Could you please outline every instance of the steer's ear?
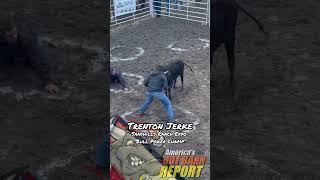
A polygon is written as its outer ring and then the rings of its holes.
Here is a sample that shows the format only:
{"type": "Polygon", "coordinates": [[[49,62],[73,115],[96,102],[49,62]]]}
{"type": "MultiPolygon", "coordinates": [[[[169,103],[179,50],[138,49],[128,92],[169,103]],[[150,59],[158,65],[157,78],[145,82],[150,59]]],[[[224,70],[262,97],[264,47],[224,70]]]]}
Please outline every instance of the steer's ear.
{"type": "Polygon", "coordinates": [[[169,71],[165,71],[164,74],[167,75],[169,71]]]}

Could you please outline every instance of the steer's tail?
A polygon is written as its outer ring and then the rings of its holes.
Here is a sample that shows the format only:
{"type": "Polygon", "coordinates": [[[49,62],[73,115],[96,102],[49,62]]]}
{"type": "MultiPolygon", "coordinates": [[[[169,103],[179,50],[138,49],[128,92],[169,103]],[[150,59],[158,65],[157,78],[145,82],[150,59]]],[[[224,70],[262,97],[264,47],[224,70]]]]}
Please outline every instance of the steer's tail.
{"type": "Polygon", "coordinates": [[[194,74],[194,72],[190,66],[185,63],[184,64],[191,70],[194,74]]]}
{"type": "Polygon", "coordinates": [[[242,7],[237,3],[236,2],[237,7],[248,16],[254,21],[255,21],[255,22],[258,26],[261,31],[265,34],[267,34],[267,33],[264,28],[262,24],[252,15],[245,9],[242,7]]]}

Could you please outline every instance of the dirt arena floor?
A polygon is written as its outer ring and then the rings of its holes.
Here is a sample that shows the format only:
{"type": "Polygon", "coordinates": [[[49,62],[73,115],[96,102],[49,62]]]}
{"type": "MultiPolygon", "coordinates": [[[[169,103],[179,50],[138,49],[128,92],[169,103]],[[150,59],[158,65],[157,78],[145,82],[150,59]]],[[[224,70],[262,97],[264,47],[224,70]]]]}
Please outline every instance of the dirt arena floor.
{"type": "Polygon", "coordinates": [[[235,179],[320,179],[319,125],[320,105],[319,84],[318,80],[320,63],[319,24],[319,14],[320,2],[315,0],[299,1],[279,1],[269,0],[263,1],[241,0],[240,3],[262,21],[270,35],[266,36],[259,32],[255,24],[241,13],[238,21],[240,24],[237,29],[236,53],[238,98],[234,101],[230,98],[230,92],[228,88],[228,73],[226,56],[223,47],[219,49],[215,56],[216,63],[214,75],[213,112],[215,130],[211,131],[214,137],[214,143],[211,147],[215,154],[214,162],[215,166],[215,180],[235,179]]]}
{"type": "MultiPolygon", "coordinates": [[[[177,88],[172,91],[172,103],[176,121],[185,123],[192,122],[196,124],[196,130],[189,132],[187,138],[179,137],[175,138],[188,140],[182,144],[170,144],[166,145],[165,149],[194,149],[198,155],[205,155],[209,157],[209,149],[210,139],[209,134],[210,120],[209,107],[210,109],[209,68],[209,26],[201,26],[201,23],[190,22],[166,17],[150,18],[137,23],[116,29],[111,32],[111,65],[117,66],[121,66],[123,73],[131,74],[125,77],[129,83],[129,92],[119,91],[116,86],[111,86],[110,99],[111,104],[110,109],[111,115],[118,114],[123,114],[136,111],[144,102],[146,90],[144,86],[138,84],[152,72],[157,64],[166,64],[176,59],[181,59],[193,69],[194,74],[185,66],[184,85],[184,91],[181,90],[181,82],[179,77],[177,81],[177,88]]],[[[164,123],[167,121],[166,112],[160,103],[155,101],[147,112],[146,116],[142,118],[138,118],[133,115],[127,117],[129,120],[134,119],[141,122],[160,122],[164,123]]],[[[209,166],[207,166],[202,175],[203,179],[208,179],[209,175],[209,166]]]]}
{"type": "Polygon", "coordinates": [[[28,69],[19,66],[13,71],[1,71],[0,96],[0,130],[1,134],[0,157],[0,174],[9,170],[26,164],[43,179],[53,180],[62,179],[98,179],[95,175],[85,171],[84,167],[95,162],[95,147],[97,143],[101,142],[106,125],[106,119],[108,111],[106,83],[106,69],[105,64],[107,56],[103,52],[108,48],[105,12],[105,2],[101,1],[73,1],[69,0],[59,1],[39,1],[33,0],[24,2],[16,0],[12,1],[1,1],[0,6],[2,13],[15,13],[19,21],[23,20],[22,24],[30,26],[40,37],[41,43],[47,53],[53,72],[53,77],[60,82],[61,93],[52,96],[46,93],[41,89],[39,79],[28,69]]]}

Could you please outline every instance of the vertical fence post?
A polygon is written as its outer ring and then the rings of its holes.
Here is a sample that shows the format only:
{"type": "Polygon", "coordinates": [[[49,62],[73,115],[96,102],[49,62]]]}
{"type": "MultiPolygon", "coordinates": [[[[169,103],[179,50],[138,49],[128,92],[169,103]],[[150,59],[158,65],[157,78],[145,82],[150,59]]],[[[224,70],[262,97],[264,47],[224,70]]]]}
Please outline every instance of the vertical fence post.
{"type": "MultiPolygon", "coordinates": [[[[118,23],[117,16],[115,14],[115,10],[113,12],[114,14],[114,18],[117,25],[118,23]]],[[[113,7],[114,7],[114,6],[113,5],[113,7]]]]}
{"type": "Polygon", "coordinates": [[[208,13],[207,18],[207,22],[210,27],[210,8],[211,10],[210,4],[210,0],[208,0],[207,5],[207,10],[208,8],[207,13],[208,11],[207,15],[208,13]]]}
{"type": "Polygon", "coordinates": [[[110,13],[109,11],[110,17],[110,22],[111,24],[114,20],[114,18],[112,12],[113,11],[112,8],[113,8],[112,4],[112,0],[111,0],[109,4],[109,9],[110,13]]]}
{"type": "Polygon", "coordinates": [[[170,5],[170,0],[166,0],[166,15],[168,11],[168,16],[170,16],[170,9],[171,3],[170,5]],[[168,3],[169,1],[169,5],[168,3]]]}
{"type": "Polygon", "coordinates": [[[135,19],[136,12],[137,10],[137,6],[135,11],[133,11],[133,19],[135,19]]]}
{"type": "Polygon", "coordinates": [[[189,19],[189,2],[190,1],[186,0],[187,8],[187,19],[189,19]]]}
{"type": "Polygon", "coordinates": [[[136,10],[140,8],[139,5],[139,1],[135,0],[136,4],[135,2],[135,10],[133,12],[133,19],[135,19],[136,13],[138,10],[136,10]],[[137,2],[138,2],[138,3],[137,4],[137,2]]]}
{"type": "Polygon", "coordinates": [[[113,19],[115,22],[115,24],[118,24],[118,22],[117,18],[115,14],[115,5],[113,0],[109,1],[113,4],[111,4],[113,15],[113,19]]]}
{"type": "Polygon", "coordinates": [[[206,10],[206,25],[208,25],[208,12],[209,14],[208,7],[209,1],[207,1],[206,7],[207,5],[206,10]]]}
{"type": "Polygon", "coordinates": [[[154,11],[153,4],[153,0],[149,0],[149,9],[151,17],[154,17],[154,11]]]}
{"type": "Polygon", "coordinates": [[[171,0],[166,0],[169,1],[169,15],[168,13],[169,17],[171,14],[171,0]]]}

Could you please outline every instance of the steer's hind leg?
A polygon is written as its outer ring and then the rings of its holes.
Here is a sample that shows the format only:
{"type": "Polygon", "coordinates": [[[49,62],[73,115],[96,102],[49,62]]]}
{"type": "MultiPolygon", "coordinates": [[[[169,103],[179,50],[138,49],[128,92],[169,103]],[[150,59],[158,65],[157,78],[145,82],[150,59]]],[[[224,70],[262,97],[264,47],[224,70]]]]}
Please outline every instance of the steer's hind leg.
{"type": "Polygon", "coordinates": [[[214,52],[218,49],[221,44],[221,43],[217,41],[213,41],[212,44],[212,49],[210,51],[211,54],[210,55],[210,81],[212,82],[210,82],[212,85],[215,84],[215,79],[213,79],[217,76],[212,77],[212,75],[216,73],[216,61],[214,61],[214,52]]]}
{"type": "Polygon", "coordinates": [[[230,73],[230,82],[232,90],[232,94],[234,95],[235,91],[235,82],[234,78],[235,64],[235,53],[234,49],[235,45],[235,38],[231,38],[225,42],[225,46],[228,58],[228,65],[230,73]]]}
{"type": "Polygon", "coordinates": [[[230,75],[230,82],[232,83],[234,81],[234,77],[235,63],[234,47],[235,45],[234,39],[232,40],[228,40],[225,44],[225,46],[228,58],[228,64],[230,75]]]}
{"type": "Polygon", "coordinates": [[[210,33],[210,38],[211,36],[210,43],[210,65],[213,65],[213,60],[214,62],[213,56],[215,52],[222,43],[224,42],[225,38],[225,34],[227,30],[226,27],[226,13],[225,6],[221,3],[216,3],[213,7],[212,13],[212,20],[213,22],[212,26],[214,27],[210,33]]]}
{"type": "Polygon", "coordinates": [[[183,74],[184,73],[180,74],[181,81],[182,89],[182,91],[184,87],[183,82],[183,74]]]}

